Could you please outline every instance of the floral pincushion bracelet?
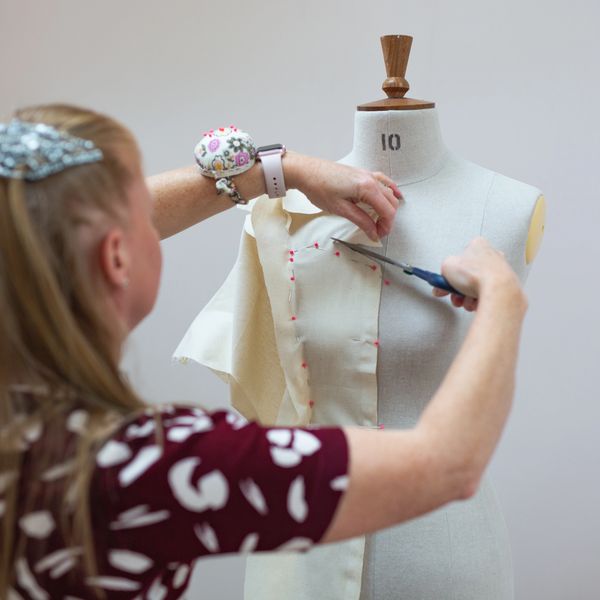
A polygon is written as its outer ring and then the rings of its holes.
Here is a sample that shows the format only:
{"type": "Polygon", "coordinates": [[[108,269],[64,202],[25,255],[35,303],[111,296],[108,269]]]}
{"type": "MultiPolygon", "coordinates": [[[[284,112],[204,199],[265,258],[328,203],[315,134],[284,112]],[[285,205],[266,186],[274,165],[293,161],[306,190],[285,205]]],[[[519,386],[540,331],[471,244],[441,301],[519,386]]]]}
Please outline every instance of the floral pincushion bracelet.
{"type": "Polygon", "coordinates": [[[286,191],[281,160],[286,150],[282,144],[275,144],[257,148],[249,134],[233,126],[216,129],[212,129],[203,136],[194,149],[195,158],[200,168],[202,175],[216,179],[217,194],[225,193],[235,204],[247,204],[248,200],[241,196],[232,178],[247,171],[255,164],[256,160],[262,160],[267,192],[270,197],[282,197],[286,191]]]}

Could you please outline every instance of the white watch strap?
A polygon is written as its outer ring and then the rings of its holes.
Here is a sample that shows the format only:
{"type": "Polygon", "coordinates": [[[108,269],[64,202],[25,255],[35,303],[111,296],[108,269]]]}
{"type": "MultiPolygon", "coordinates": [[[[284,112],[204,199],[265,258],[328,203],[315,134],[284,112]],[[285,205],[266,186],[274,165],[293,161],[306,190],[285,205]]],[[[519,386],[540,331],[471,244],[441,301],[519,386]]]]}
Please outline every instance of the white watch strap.
{"type": "Polygon", "coordinates": [[[274,151],[268,151],[264,153],[260,153],[260,158],[263,168],[265,179],[267,193],[270,198],[280,198],[285,196],[286,190],[282,162],[283,151],[279,149],[274,151]]]}

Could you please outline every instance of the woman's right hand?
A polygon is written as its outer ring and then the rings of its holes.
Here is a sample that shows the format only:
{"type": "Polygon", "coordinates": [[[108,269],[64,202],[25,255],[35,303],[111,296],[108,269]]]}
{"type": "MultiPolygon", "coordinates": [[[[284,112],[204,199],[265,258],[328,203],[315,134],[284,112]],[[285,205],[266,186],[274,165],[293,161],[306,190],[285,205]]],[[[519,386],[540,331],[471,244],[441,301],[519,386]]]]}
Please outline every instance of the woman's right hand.
{"type": "MultiPolygon", "coordinates": [[[[451,294],[451,300],[453,305],[458,308],[462,307],[469,312],[477,309],[479,299],[490,290],[499,286],[506,291],[514,291],[516,295],[524,296],[520,284],[516,275],[506,260],[503,253],[494,249],[483,237],[476,237],[467,247],[461,255],[448,257],[442,264],[442,273],[454,287],[466,295],[451,294]]],[[[433,294],[437,297],[447,296],[449,292],[434,287],[433,294]]]]}

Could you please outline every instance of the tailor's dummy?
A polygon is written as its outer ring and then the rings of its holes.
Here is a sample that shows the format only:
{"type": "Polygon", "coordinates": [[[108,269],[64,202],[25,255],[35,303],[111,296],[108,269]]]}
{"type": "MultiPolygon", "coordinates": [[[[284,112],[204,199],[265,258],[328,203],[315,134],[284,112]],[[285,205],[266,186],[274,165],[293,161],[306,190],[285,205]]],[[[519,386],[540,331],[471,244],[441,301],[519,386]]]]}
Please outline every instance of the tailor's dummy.
{"type": "MultiPolygon", "coordinates": [[[[382,268],[331,244],[330,236],[370,244],[364,235],[338,217],[323,214],[295,191],[278,204],[259,198],[244,231],[238,262],[222,289],[199,315],[174,355],[189,357],[218,371],[231,384],[233,404],[248,417],[284,424],[334,424],[411,428],[436,390],[465,337],[472,315],[452,308],[447,300],[432,298],[430,286],[391,267],[382,268]]],[[[541,243],[544,225],[544,201],[537,189],[485,169],[452,154],[443,144],[434,103],[403,98],[409,86],[404,78],[412,37],[387,35],[382,40],[388,76],[383,86],[389,98],[357,107],[353,151],[340,162],[386,173],[398,184],[404,196],[392,230],[380,250],[391,258],[436,271],[446,256],[460,253],[470,240],[481,234],[503,253],[523,281],[541,243]]],[[[245,593],[246,600],[280,599],[401,600],[512,600],[513,580],[507,529],[490,483],[484,479],[476,496],[381,533],[313,550],[309,555],[253,555],[247,561],[245,593]]]]}

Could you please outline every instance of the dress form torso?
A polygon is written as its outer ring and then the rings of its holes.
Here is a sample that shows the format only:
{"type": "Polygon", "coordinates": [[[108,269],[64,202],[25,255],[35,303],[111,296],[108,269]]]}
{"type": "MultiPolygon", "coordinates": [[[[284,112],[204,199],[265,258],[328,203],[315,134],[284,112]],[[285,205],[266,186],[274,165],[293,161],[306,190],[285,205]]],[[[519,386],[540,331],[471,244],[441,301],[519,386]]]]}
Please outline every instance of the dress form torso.
{"type": "MultiPolygon", "coordinates": [[[[485,478],[477,495],[467,502],[455,503],[409,523],[367,537],[314,550],[306,556],[248,558],[246,582],[246,600],[284,597],[307,600],[315,597],[366,600],[397,598],[409,600],[512,600],[513,582],[508,534],[491,484],[485,478]]],[[[471,239],[481,234],[505,254],[522,281],[528,274],[526,253],[533,215],[540,196],[538,190],[454,156],[444,146],[435,109],[356,113],[354,150],[340,162],[388,174],[400,187],[406,200],[399,207],[392,233],[383,242],[383,252],[391,258],[436,271],[446,256],[459,253],[471,239]]],[[[335,310],[326,316],[317,301],[334,293],[336,278],[328,282],[327,289],[313,305],[303,304],[311,319],[300,317],[297,328],[309,366],[310,388],[314,401],[311,423],[373,425],[381,424],[387,428],[413,427],[425,406],[437,389],[465,337],[472,316],[432,297],[429,285],[387,266],[380,276],[375,404],[373,414],[347,397],[348,378],[336,369],[318,367],[332,354],[348,348],[362,336],[337,329],[335,310]]],[[[306,223],[303,244],[327,232],[337,236],[335,217],[321,216],[306,223]]],[[[307,280],[308,272],[299,270],[297,287],[304,291],[319,284],[307,280]]]]}

